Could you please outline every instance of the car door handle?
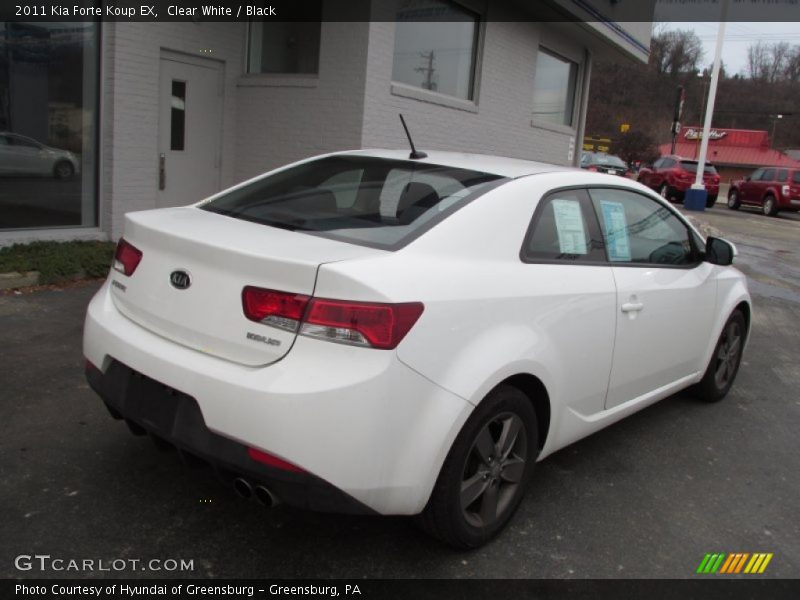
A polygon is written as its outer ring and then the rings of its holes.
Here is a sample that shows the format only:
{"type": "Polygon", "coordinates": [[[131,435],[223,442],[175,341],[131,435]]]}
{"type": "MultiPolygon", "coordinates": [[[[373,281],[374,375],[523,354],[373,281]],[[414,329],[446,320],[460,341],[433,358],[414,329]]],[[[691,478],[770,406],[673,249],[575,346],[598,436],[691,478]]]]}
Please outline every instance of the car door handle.
{"type": "Polygon", "coordinates": [[[638,312],[642,310],[644,306],[644,304],[640,302],[629,302],[622,304],[621,309],[624,313],[638,312]]]}

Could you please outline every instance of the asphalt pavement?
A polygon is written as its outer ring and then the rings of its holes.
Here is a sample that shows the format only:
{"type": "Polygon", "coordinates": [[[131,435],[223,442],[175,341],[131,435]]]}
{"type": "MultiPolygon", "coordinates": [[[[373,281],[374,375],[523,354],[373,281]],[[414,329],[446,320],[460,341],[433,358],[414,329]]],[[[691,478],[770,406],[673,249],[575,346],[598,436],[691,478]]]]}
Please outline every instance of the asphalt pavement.
{"type": "Polygon", "coordinates": [[[763,577],[800,577],[800,455],[798,451],[800,360],[800,217],[767,218],[750,211],[728,211],[722,203],[697,217],[713,225],[739,246],[737,263],[750,278],[755,305],[752,336],[736,383],[728,398],[715,405],[699,403],[685,393],[675,395],[553,455],[538,465],[528,494],[508,529],[486,547],[470,552],[455,552],[418,532],[409,519],[328,515],[281,508],[270,510],[253,501],[239,499],[207,470],[185,467],[175,454],[162,454],[148,439],[131,436],[123,423],[112,420],[84,380],[81,335],[84,310],[98,283],[63,290],[0,296],[0,536],[0,577],[138,577],[557,578],[692,578],[706,552],[769,552],[775,554],[763,577]],[[124,570],[119,572],[19,571],[14,564],[16,556],[38,554],[67,559],[181,559],[193,561],[193,571],[179,572],[124,570]]]}

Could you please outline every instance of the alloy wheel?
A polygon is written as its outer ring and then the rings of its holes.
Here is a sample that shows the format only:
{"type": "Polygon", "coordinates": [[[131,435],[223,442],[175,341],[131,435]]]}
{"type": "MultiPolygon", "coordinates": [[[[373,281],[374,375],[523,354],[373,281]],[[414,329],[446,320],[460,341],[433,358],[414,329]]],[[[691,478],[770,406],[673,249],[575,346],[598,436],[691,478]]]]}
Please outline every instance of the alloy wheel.
{"type": "Polygon", "coordinates": [[[718,389],[722,389],[726,387],[735,375],[738,365],[740,355],[742,348],[742,330],[739,322],[732,320],[727,325],[719,344],[716,355],[717,364],[715,371],[714,380],[718,389]]]}
{"type": "Polygon", "coordinates": [[[460,492],[461,509],[467,522],[475,527],[489,527],[499,519],[512,502],[521,486],[528,456],[528,441],[525,426],[521,418],[513,413],[503,413],[490,420],[478,433],[467,456],[463,470],[460,492]]]}

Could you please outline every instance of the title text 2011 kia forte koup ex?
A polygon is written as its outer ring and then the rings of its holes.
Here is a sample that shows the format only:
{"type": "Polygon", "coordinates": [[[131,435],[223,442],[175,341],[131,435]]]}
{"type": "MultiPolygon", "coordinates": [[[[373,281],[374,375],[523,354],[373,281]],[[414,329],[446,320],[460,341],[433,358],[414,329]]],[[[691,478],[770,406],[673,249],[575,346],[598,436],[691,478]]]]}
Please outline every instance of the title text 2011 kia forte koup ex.
{"type": "Polygon", "coordinates": [[[115,417],[124,418],[135,433],[147,433],[213,465],[243,494],[311,509],[357,513],[416,515],[427,530],[456,547],[477,547],[499,531],[518,507],[535,461],[687,386],[708,402],[722,399],[734,382],[749,329],[751,310],[745,278],[731,266],[735,248],[721,239],[704,239],[666,201],[635,181],[589,172],[505,158],[443,153],[416,160],[399,151],[354,151],[308,159],[243,183],[195,205],[127,214],[111,275],[88,307],[84,343],[88,379],[115,417]]]}

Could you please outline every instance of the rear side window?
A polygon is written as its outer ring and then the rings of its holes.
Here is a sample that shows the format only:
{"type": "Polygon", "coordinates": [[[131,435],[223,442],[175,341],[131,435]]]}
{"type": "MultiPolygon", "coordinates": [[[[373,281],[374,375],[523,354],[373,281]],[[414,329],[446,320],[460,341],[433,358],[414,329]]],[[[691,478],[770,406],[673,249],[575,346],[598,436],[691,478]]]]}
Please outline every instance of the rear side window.
{"type": "Polygon", "coordinates": [[[784,183],[787,181],[788,177],[788,170],[786,169],[783,169],[779,170],[776,177],[776,181],[780,183],[784,183]]]}
{"type": "Polygon", "coordinates": [[[526,262],[551,261],[578,262],[605,262],[602,237],[597,227],[590,201],[586,191],[577,189],[554,192],[541,200],[537,208],[520,257],[526,262]]]}
{"type": "Polygon", "coordinates": [[[792,183],[800,184],[800,171],[795,171],[792,178],[792,183]]]}
{"type": "Polygon", "coordinates": [[[773,169],[768,169],[763,172],[761,177],[761,181],[773,181],[775,178],[775,170],[773,169]]]}
{"type": "Polygon", "coordinates": [[[683,223],[666,207],[652,199],[636,193],[618,189],[592,189],[590,193],[594,207],[599,219],[609,262],[622,264],[665,265],[683,266],[697,264],[698,255],[691,241],[688,227],[683,223]]]}
{"type": "Polygon", "coordinates": [[[494,174],[418,162],[355,156],[334,156],[319,159],[286,169],[237,189],[201,205],[202,209],[231,217],[362,245],[390,250],[399,248],[457,210],[466,203],[506,179],[494,174]]]}

